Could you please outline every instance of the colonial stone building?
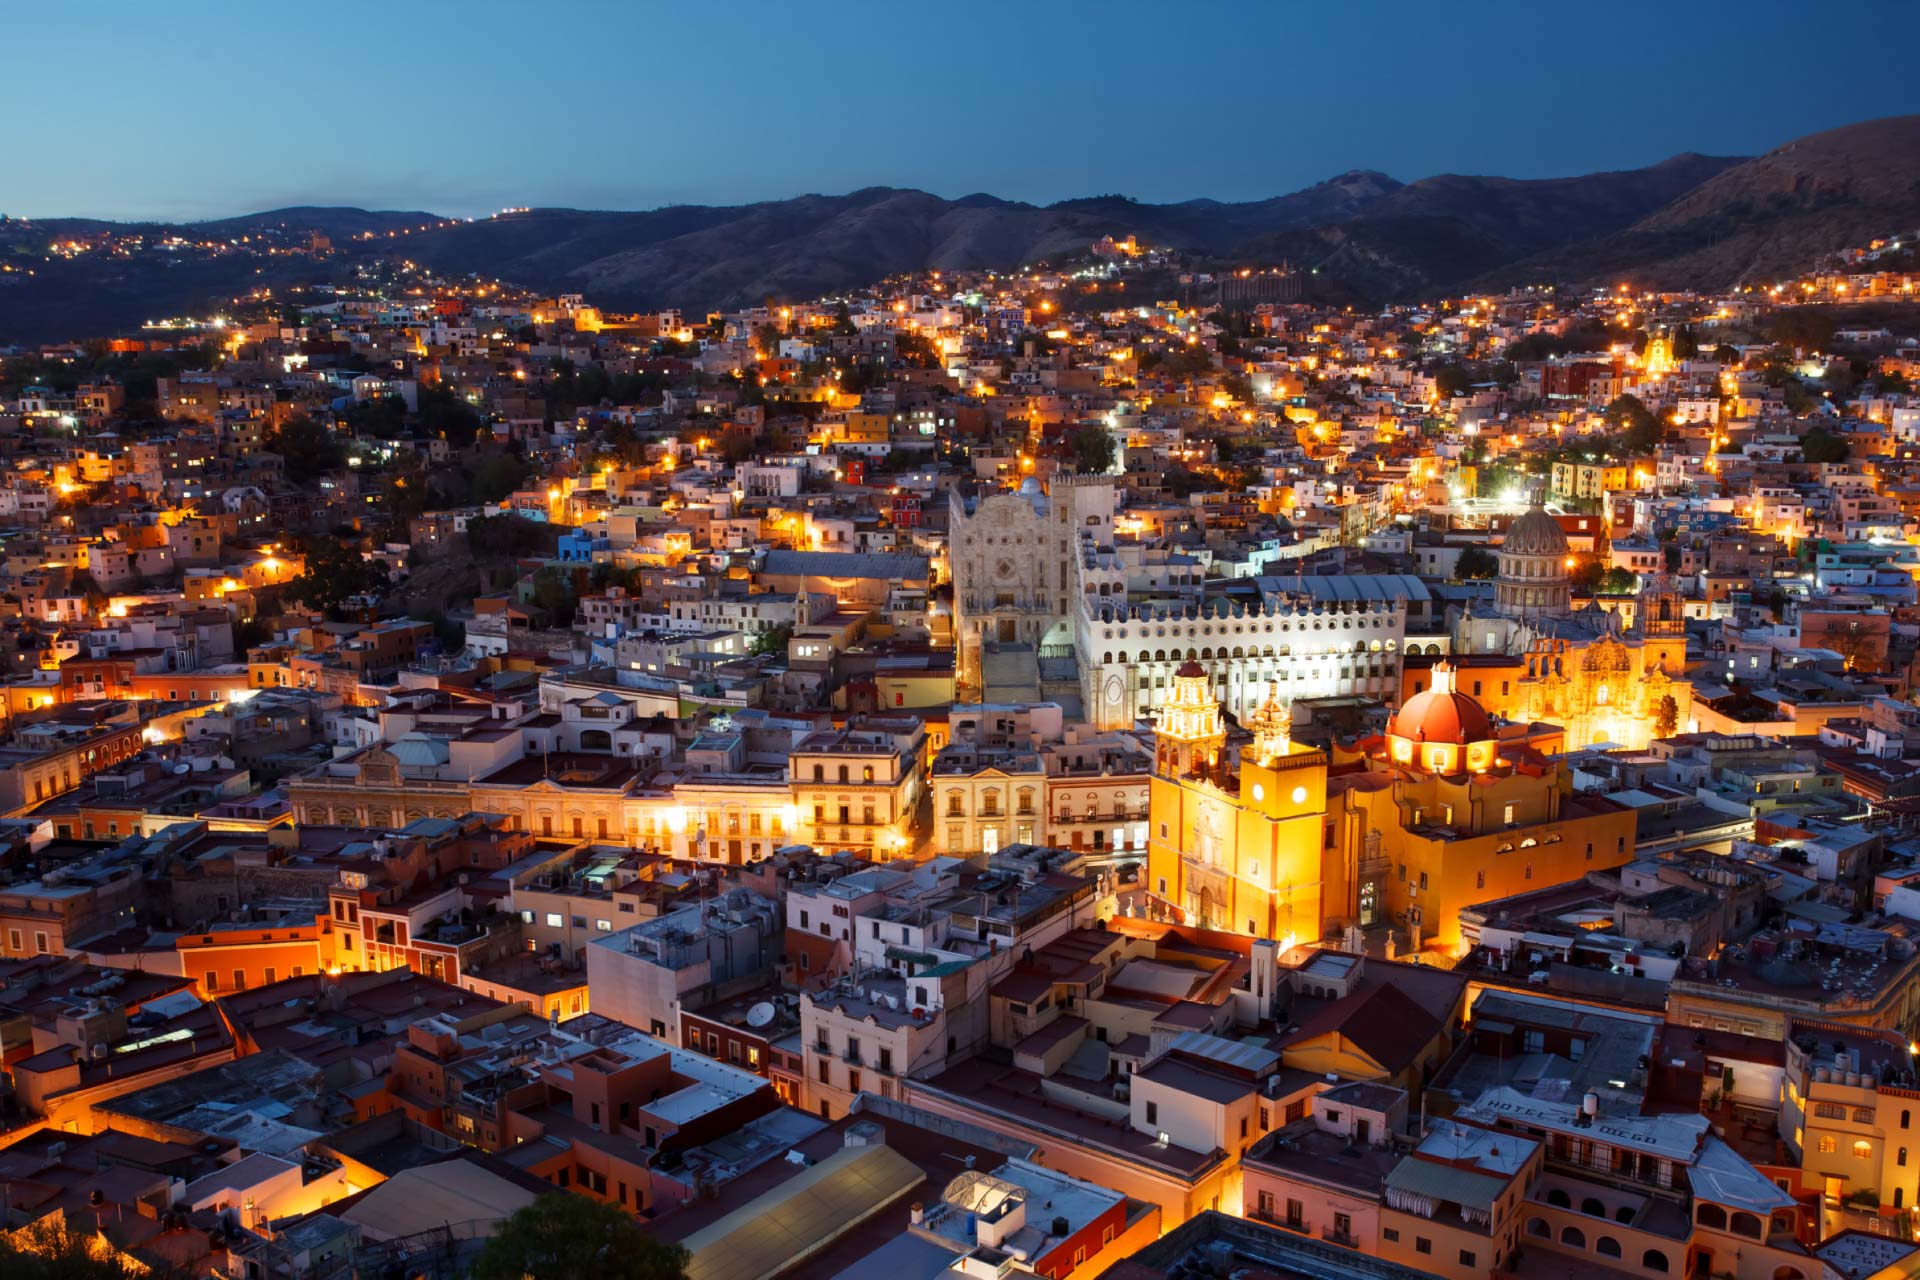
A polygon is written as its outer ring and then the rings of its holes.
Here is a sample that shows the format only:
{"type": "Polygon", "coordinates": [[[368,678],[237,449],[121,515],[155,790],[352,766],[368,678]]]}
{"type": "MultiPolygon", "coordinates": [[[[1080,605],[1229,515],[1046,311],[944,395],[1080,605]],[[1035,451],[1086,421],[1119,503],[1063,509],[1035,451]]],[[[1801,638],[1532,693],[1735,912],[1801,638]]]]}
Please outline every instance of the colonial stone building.
{"type": "Polygon", "coordinates": [[[1564,728],[1569,746],[1582,747],[1603,741],[1642,749],[1652,738],[1687,729],[1692,687],[1684,676],[1686,648],[1681,598],[1662,574],[1648,582],[1637,601],[1632,626],[1623,626],[1620,614],[1593,604],[1579,610],[1572,609],[1569,545],[1560,525],[1537,501],[1513,524],[1499,550],[1493,614],[1476,614],[1469,605],[1452,616],[1453,652],[1477,657],[1500,654],[1512,660],[1506,679],[1485,680],[1478,695],[1489,711],[1512,720],[1553,722],[1564,728]]]}
{"type": "Polygon", "coordinates": [[[1035,478],[1024,481],[1018,491],[992,493],[955,504],[950,518],[949,559],[953,580],[957,699],[981,699],[987,658],[999,646],[1024,646],[1036,658],[1051,652],[1063,656],[1071,650],[1080,581],[1077,569],[1084,546],[1111,547],[1117,498],[1111,478],[1055,476],[1045,492],[1035,478]]]}

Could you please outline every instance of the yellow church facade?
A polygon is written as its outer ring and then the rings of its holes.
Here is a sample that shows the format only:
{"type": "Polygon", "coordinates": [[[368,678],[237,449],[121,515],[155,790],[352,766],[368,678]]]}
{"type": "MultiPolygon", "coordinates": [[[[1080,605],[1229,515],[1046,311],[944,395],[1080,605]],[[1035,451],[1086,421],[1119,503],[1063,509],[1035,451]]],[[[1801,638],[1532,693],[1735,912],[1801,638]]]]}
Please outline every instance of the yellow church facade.
{"type": "Polygon", "coordinates": [[[1636,815],[1604,798],[1575,795],[1564,765],[1549,756],[1561,746],[1561,730],[1549,724],[1496,726],[1482,704],[1454,688],[1454,670],[1444,662],[1432,671],[1433,686],[1407,700],[1383,734],[1330,758],[1323,751],[1290,742],[1284,709],[1272,697],[1251,724],[1254,740],[1233,762],[1225,758],[1226,733],[1204,671],[1176,674],[1175,695],[1158,725],[1155,773],[1150,785],[1148,890],[1189,924],[1294,943],[1315,941],[1350,927],[1395,926],[1412,948],[1460,949],[1460,910],[1480,902],[1569,882],[1633,858],[1636,815]]]}
{"type": "Polygon", "coordinates": [[[1186,920],[1206,927],[1292,942],[1318,941],[1328,918],[1339,915],[1348,894],[1338,875],[1338,853],[1325,847],[1328,758],[1322,751],[1291,742],[1287,729],[1288,710],[1272,697],[1252,721],[1254,744],[1242,749],[1237,764],[1224,759],[1226,734],[1205,670],[1194,664],[1175,673],[1173,693],[1160,718],[1154,775],[1150,781],[1147,886],[1157,899],[1181,910],[1186,920]]]}

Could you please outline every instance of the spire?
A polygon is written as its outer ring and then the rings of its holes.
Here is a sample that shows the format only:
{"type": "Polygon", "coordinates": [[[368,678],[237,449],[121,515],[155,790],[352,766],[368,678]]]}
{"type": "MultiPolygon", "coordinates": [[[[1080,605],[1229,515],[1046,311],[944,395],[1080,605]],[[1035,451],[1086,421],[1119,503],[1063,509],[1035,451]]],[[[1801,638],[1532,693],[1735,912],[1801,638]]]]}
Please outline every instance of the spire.
{"type": "Polygon", "coordinates": [[[1277,682],[1270,681],[1267,697],[1249,718],[1248,725],[1254,736],[1253,748],[1255,757],[1260,764],[1270,766],[1290,752],[1292,719],[1290,702],[1279,695],[1277,682]]]}

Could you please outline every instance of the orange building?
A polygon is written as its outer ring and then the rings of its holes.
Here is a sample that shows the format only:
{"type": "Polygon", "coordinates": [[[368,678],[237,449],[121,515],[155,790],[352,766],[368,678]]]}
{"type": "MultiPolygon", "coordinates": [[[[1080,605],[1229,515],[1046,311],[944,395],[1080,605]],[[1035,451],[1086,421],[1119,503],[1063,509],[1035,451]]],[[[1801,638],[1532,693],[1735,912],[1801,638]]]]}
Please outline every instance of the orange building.
{"type": "Polygon", "coordinates": [[[204,996],[217,996],[269,984],[288,978],[323,973],[334,967],[333,949],[334,939],[326,915],[271,924],[260,922],[216,926],[211,933],[181,935],[175,943],[184,974],[204,996]]]}
{"type": "Polygon", "coordinates": [[[1575,880],[1589,872],[1618,866],[1633,858],[1637,819],[1631,810],[1598,796],[1574,795],[1566,767],[1547,753],[1559,750],[1561,733],[1554,725],[1496,726],[1480,702],[1454,688],[1455,671],[1445,662],[1433,668],[1431,688],[1408,699],[1381,736],[1362,741],[1349,769],[1335,768],[1328,808],[1337,828],[1328,835],[1344,849],[1358,895],[1351,914],[1362,926],[1388,921],[1404,927],[1414,947],[1458,945],[1460,909],[1475,903],[1575,880]]]}

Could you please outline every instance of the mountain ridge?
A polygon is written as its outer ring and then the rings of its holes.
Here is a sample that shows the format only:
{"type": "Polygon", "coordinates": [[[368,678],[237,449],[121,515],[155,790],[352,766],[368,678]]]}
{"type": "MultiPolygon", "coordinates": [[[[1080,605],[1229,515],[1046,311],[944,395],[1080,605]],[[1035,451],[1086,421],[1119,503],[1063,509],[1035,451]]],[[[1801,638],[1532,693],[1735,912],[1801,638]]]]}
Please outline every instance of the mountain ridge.
{"type": "Polygon", "coordinates": [[[537,289],[584,293],[609,308],[728,307],[839,294],[909,270],[1011,269],[1080,254],[1103,236],[1132,236],[1222,265],[1291,263],[1308,271],[1319,296],[1374,302],[1525,283],[1633,279],[1636,283],[1715,287],[1806,267],[1820,254],[1920,223],[1920,115],[1869,121],[1802,137],[1751,159],[1682,152],[1641,168],[1533,180],[1446,172],[1404,183],[1381,172],[1356,168],[1284,195],[1235,202],[1202,197],[1156,205],[1109,193],[1034,205],[977,191],[952,200],[915,188],[869,186],[839,195],[813,193],[734,206],[680,204],[635,211],[546,207],[470,221],[421,212],[304,204],[196,223],[116,224],[82,218],[0,222],[0,253],[45,270],[0,276],[0,341],[96,336],[250,289],[345,277],[355,258],[394,252],[439,271],[483,274],[537,289]],[[324,232],[342,253],[322,262],[296,255],[203,260],[184,255],[161,264],[41,257],[47,236],[92,234],[117,228],[225,234],[324,232]]]}

